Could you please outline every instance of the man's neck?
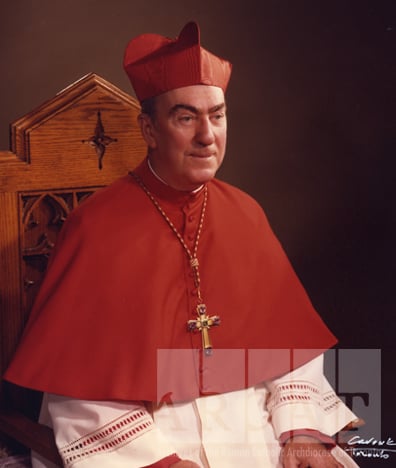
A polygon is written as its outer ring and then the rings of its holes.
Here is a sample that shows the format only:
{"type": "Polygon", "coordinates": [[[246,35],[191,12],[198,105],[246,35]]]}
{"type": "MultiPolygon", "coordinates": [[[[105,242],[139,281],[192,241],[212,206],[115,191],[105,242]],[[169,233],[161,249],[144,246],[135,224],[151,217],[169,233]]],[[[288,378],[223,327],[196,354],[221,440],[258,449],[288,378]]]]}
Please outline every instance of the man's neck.
{"type": "MultiPolygon", "coordinates": [[[[170,185],[158,175],[152,166],[152,165],[149,158],[147,158],[148,166],[153,175],[162,183],[168,186],[170,185]]],[[[189,192],[192,193],[194,193],[193,194],[198,192],[202,189],[204,185],[200,185],[199,187],[189,192]]]]}

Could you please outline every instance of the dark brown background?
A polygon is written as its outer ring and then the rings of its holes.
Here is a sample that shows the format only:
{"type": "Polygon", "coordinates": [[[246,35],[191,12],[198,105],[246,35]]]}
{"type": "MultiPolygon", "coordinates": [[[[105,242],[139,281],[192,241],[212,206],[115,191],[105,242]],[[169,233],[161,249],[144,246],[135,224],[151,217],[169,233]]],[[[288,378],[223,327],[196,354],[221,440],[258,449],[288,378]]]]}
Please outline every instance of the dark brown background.
{"type": "MultiPolygon", "coordinates": [[[[381,348],[383,359],[383,436],[396,438],[394,405],[390,397],[396,393],[394,373],[395,307],[395,177],[393,160],[395,156],[396,2],[392,0],[353,1],[249,0],[238,2],[227,0],[167,0],[11,0],[0,3],[1,66],[0,147],[8,150],[8,124],[37,106],[88,72],[95,72],[127,92],[133,93],[121,66],[124,47],[131,37],[143,32],[155,32],[174,37],[188,20],[195,19],[201,24],[202,45],[233,62],[234,70],[227,97],[229,110],[229,137],[227,158],[218,176],[250,192],[265,209],[274,228],[318,310],[339,339],[341,348],[381,348]]],[[[374,466],[385,466],[387,462],[377,461],[374,466]]]]}

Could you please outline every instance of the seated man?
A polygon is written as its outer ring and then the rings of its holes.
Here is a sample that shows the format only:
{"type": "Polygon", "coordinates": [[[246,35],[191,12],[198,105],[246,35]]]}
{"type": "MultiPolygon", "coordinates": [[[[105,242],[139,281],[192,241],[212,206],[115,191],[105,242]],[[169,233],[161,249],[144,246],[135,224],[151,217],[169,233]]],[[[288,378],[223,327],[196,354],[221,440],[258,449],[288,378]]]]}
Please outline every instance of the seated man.
{"type": "MultiPolygon", "coordinates": [[[[143,109],[138,121],[148,148],[147,157],[134,171],[94,194],[69,216],[61,232],[46,275],[20,345],[5,377],[12,382],[45,392],[40,420],[54,428],[56,440],[65,467],[200,467],[223,468],[241,467],[351,467],[356,465],[330,437],[356,418],[334,393],[323,374],[323,352],[337,341],[318,316],[272,231],[260,206],[248,195],[214,177],[225,155],[227,124],[225,94],[231,71],[230,63],[201,48],[197,24],[188,23],[175,41],[155,34],[144,34],[132,40],[125,51],[124,66],[143,109]]],[[[33,466],[51,466],[37,457],[33,466]]]]}

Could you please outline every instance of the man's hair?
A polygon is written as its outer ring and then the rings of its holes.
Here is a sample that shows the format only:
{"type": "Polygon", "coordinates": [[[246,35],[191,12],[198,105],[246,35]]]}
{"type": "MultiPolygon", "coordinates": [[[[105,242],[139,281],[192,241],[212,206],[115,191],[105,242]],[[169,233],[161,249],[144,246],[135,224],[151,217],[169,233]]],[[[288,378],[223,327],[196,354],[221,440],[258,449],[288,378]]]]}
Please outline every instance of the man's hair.
{"type": "Polygon", "coordinates": [[[156,108],[156,97],[151,97],[141,102],[141,112],[148,115],[152,120],[155,120],[156,108]]]}

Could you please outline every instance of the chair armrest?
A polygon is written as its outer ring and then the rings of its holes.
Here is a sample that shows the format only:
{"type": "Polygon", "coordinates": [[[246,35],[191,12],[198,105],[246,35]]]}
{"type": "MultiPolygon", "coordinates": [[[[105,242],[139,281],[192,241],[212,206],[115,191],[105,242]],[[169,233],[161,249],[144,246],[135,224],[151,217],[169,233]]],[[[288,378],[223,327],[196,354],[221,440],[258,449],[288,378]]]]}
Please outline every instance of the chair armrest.
{"type": "Polygon", "coordinates": [[[0,431],[16,440],[23,445],[36,452],[60,467],[64,466],[56,446],[54,435],[52,429],[44,425],[34,421],[17,411],[2,409],[0,411],[0,431]]]}

